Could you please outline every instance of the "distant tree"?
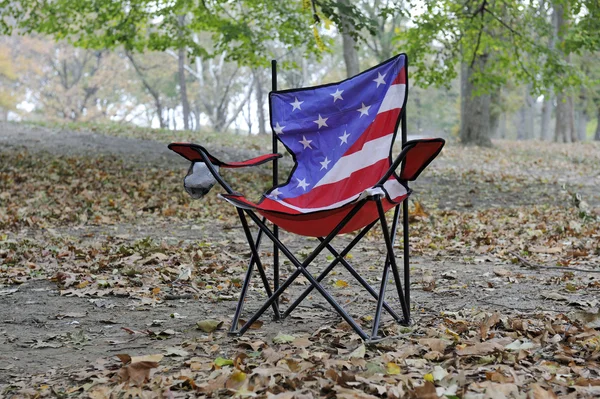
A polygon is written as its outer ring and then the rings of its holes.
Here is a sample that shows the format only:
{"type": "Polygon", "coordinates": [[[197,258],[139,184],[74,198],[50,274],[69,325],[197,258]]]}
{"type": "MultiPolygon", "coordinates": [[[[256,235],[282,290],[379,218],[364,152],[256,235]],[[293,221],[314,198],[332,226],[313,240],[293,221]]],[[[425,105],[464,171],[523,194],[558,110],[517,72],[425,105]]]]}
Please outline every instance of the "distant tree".
{"type": "Polygon", "coordinates": [[[0,42],[0,120],[7,120],[9,112],[15,108],[16,102],[16,97],[15,93],[16,89],[15,84],[17,77],[13,61],[10,55],[11,51],[8,45],[0,42]]]}
{"type": "Polygon", "coordinates": [[[491,99],[490,94],[510,81],[521,82],[530,85],[532,93],[539,94],[544,92],[546,88],[553,86],[560,90],[566,87],[578,87],[585,79],[564,55],[587,50],[596,50],[600,48],[600,40],[597,35],[599,22],[597,17],[600,6],[598,0],[557,0],[553,5],[569,3],[569,10],[578,10],[582,17],[565,28],[561,47],[556,50],[547,45],[554,33],[552,22],[548,17],[552,11],[553,4],[527,2],[519,0],[425,0],[411,7],[423,6],[422,13],[412,18],[413,28],[398,34],[398,39],[412,56],[412,65],[417,68],[417,83],[424,85],[446,85],[460,72],[462,83],[461,127],[460,132],[461,141],[466,144],[490,145],[491,126],[489,116],[491,99]]]}

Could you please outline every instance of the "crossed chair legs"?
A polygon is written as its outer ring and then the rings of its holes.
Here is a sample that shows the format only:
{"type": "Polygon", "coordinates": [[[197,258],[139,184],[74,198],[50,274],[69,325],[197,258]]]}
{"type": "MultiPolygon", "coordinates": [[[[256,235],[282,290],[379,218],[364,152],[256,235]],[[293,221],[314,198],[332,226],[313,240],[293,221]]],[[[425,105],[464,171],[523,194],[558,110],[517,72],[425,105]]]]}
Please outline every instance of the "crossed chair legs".
{"type": "Polygon", "coordinates": [[[242,335],[268,308],[272,306],[275,321],[286,317],[315,289],[325,298],[338,313],[357,333],[364,341],[371,342],[379,340],[378,333],[382,309],[386,310],[396,322],[407,325],[410,319],[408,275],[408,262],[407,201],[404,202],[405,271],[404,275],[406,287],[403,289],[393,249],[393,242],[396,235],[399,216],[399,204],[395,209],[391,231],[388,228],[383,207],[379,198],[360,201],[328,236],[319,238],[320,243],[304,261],[300,262],[281,242],[265,224],[265,219],[260,219],[253,211],[237,209],[251,252],[251,257],[230,331],[230,335],[242,335]],[[371,335],[367,335],[357,322],[343,309],[321,284],[322,280],[329,274],[338,263],[342,264],[350,273],[369,293],[377,302],[376,311],[373,320],[371,335]],[[380,222],[387,251],[379,292],[375,291],[344,258],[351,250],[375,225],[380,222]],[[266,274],[258,253],[263,233],[268,236],[297,269],[273,292],[270,287],[266,274]],[[379,215],[379,219],[367,226],[339,253],[331,246],[330,242],[361,208],[369,200],[376,201],[379,215]],[[255,264],[259,273],[268,297],[261,307],[244,325],[237,329],[255,264]],[[281,314],[278,299],[301,273],[310,282],[310,286],[281,314]],[[401,306],[403,317],[399,316],[384,300],[387,282],[390,269],[393,275],[401,306]],[[316,278],[307,270],[308,266],[325,248],[336,258],[316,278]],[[247,222],[246,214],[259,226],[259,231],[254,241],[247,222]]]}

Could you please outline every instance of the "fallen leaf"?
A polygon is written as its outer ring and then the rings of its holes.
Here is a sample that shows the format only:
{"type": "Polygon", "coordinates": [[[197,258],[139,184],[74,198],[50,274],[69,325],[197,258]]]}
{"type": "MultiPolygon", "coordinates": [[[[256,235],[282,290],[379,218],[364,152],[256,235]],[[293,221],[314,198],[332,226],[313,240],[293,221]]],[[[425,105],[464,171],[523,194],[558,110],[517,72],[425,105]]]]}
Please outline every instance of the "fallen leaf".
{"type": "Polygon", "coordinates": [[[166,353],[165,356],[173,356],[184,357],[188,355],[190,353],[181,348],[173,347],[169,347],[165,348],[166,353]]]}
{"type": "Polygon", "coordinates": [[[504,349],[517,351],[518,350],[527,350],[532,348],[535,347],[535,344],[531,342],[527,341],[520,342],[522,341],[518,340],[515,340],[515,341],[504,347],[506,348],[504,349]]]}
{"type": "Polygon", "coordinates": [[[214,360],[214,364],[219,367],[230,366],[231,366],[234,364],[233,360],[220,357],[218,357],[214,360]]]}
{"type": "Polygon", "coordinates": [[[366,348],[364,344],[362,344],[355,349],[355,350],[350,353],[349,358],[350,359],[355,358],[360,359],[364,358],[364,357],[366,353],[366,348]]]}
{"type": "Polygon", "coordinates": [[[344,280],[337,279],[335,282],[334,286],[337,288],[347,288],[349,285],[349,283],[344,280]]]}
{"type": "Polygon", "coordinates": [[[120,382],[130,382],[137,386],[143,385],[149,378],[151,370],[158,367],[158,362],[143,361],[129,364],[124,366],[117,372],[117,376],[120,382]]]}
{"type": "Polygon", "coordinates": [[[457,350],[457,354],[460,356],[472,356],[470,355],[480,356],[495,352],[504,350],[504,345],[508,344],[512,340],[508,339],[493,339],[488,341],[479,343],[457,350]]]}
{"type": "Polygon", "coordinates": [[[444,379],[448,374],[448,373],[445,369],[441,367],[436,365],[434,368],[433,372],[431,373],[433,377],[434,381],[440,381],[444,379]]]}
{"type": "Polygon", "coordinates": [[[197,328],[202,331],[206,333],[210,333],[215,331],[219,329],[223,324],[223,322],[221,321],[211,319],[207,319],[207,320],[198,321],[196,324],[197,328]]]}
{"type": "Polygon", "coordinates": [[[388,362],[386,366],[386,373],[390,375],[396,375],[400,374],[401,370],[399,366],[396,363],[392,362],[388,362]]]}
{"type": "Polygon", "coordinates": [[[291,335],[284,334],[280,331],[273,339],[273,343],[278,344],[291,343],[297,338],[291,335]]]}
{"type": "Polygon", "coordinates": [[[568,299],[567,297],[556,292],[546,292],[548,293],[543,292],[541,295],[543,298],[548,299],[559,301],[567,301],[568,299]]]}
{"type": "Polygon", "coordinates": [[[532,387],[532,393],[533,399],[558,399],[558,396],[551,391],[549,391],[543,388],[538,384],[533,384],[532,387]]]}
{"type": "Polygon", "coordinates": [[[496,312],[491,315],[486,315],[480,326],[480,335],[482,340],[484,341],[487,339],[489,330],[494,326],[500,321],[500,314],[496,312]]]}
{"type": "Polygon", "coordinates": [[[135,356],[131,357],[131,363],[150,362],[160,362],[164,357],[164,355],[160,354],[153,354],[155,355],[135,356]]]}
{"type": "Polygon", "coordinates": [[[444,352],[447,347],[451,342],[449,341],[437,338],[424,338],[417,341],[421,345],[428,346],[431,351],[435,351],[437,352],[444,353],[444,352]]]}
{"type": "Polygon", "coordinates": [[[437,399],[439,398],[434,384],[430,381],[426,381],[424,385],[417,387],[410,393],[410,397],[416,399],[437,399]]]}

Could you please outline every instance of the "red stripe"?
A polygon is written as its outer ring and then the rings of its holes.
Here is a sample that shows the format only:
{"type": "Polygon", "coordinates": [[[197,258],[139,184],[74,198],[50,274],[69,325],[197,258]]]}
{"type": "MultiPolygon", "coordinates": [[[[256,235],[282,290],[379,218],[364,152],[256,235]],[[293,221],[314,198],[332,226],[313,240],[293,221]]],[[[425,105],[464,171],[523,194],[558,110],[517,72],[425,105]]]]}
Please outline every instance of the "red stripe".
{"type": "Polygon", "coordinates": [[[324,207],[344,200],[352,197],[375,185],[387,170],[390,165],[389,159],[385,158],[374,164],[354,172],[347,178],[337,182],[316,187],[304,194],[294,198],[285,199],[284,201],[294,206],[302,208],[315,208],[324,207]]]}
{"type": "Polygon", "coordinates": [[[255,166],[277,158],[281,158],[279,154],[266,154],[248,160],[237,162],[232,162],[222,163],[223,168],[238,168],[250,166],[255,166]]]}
{"type": "MultiPolygon", "coordinates": [[[[265,154],[248,160],[236,162],[222,162],[210,154],[204,149],[208,156],[210,161],[215,165],[225,168],[237,168],[260,165],[273,159],[282,157],[280,154],[265,154]]],[[[173,143],[168,147],[172,150],[192,162],[202,162],[201,156],[197,148],[197,145],[189,143],[173,143]]]]}
{"type": "Polygon", "coordinates": [[[403,66],[393,82],[392,81],[392,85],[399,84],[406,84],[406,68],[403,66]]]}
{"type": "Polygon", "coordinates": [[[352,145],[345,153],[344,156],[352,154],[361,150],[366,142],[385,136],[393,132],[401,109],[393,109],[377,115],[375,119],[372,123],[359,138],[352,145]]]}
{"type": "MultiPolygon", "coordinates": [[[[270,221],[285,230],[299,235],[315,237],[323,237],[328,235],[343,219],[354,207],[356,203],[351,203],[339,208],[328,211],[323,211],[305,215],[287,215],[265,211],[258,209],[259,213],[264,216],[270,221]]],[[[377,207],[375,201],[368,201],[361,209],[339,233],[340,234],[351,232],[362,228],[375,221],[378,217],[377,207]]],[[[400,198],[395,202],[391,202],[385,199],[381,202],[385,211],[389,210],[406,197],[406,195],[400,198]]]]}
{"type": "Polygon", "coordinates": [[[444,144],[444,142],[439,140],[432,141],[421,140],[416,146],[410,149],[406,156],[402,170],[401,178],[407,180],[414,180],[424,165],[431,161],[437,154],[437,153],[444,144]]]}

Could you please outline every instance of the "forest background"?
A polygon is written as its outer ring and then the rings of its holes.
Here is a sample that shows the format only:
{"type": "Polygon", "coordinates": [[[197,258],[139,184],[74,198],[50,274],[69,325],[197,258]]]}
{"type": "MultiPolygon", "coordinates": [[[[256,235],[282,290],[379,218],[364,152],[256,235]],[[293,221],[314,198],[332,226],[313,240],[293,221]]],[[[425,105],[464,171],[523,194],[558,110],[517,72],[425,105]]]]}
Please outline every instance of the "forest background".
{"type": "Polygon", "coordinates": [[[280,62],[279,89],[336,81],[355,74],[400,52],[409,54],[411,83],[409,132],[416,135],[458,138],[463,142],[489,146],[491,138],[528,139],[567,142],[600,140],[600,75],[599,2],[595,0],[571,0],[537,1],[515,0],[451,1],[344,0],[290,1],[250,0],[238,1],[163,1],[135,0],[118,3],[102,0],[74,4],[65,0],[50,2],[1,0],[0,9],[0,85],[0,119],[15,120],[133,124],[167,129],[259,134],[271,133],[268,124],[269,61],[276,58],[280,62]]]}

